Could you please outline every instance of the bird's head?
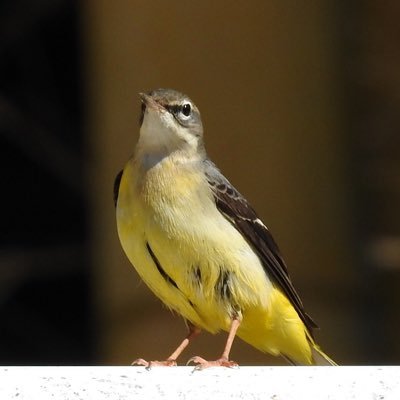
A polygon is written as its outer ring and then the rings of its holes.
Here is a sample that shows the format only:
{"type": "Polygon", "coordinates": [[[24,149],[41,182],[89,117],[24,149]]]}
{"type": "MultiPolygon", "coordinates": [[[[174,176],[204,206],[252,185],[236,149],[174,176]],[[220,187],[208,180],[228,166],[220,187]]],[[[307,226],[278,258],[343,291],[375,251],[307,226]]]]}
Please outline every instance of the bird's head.
{"type": "Polygon", "coordinates": [[[203,129],[199,110],[189,97],[177,91],[170,89],[158,89],[147,93],[140,93],[142,104],[140,123],[140,136],[138,145],[141,151],[147,154],[156,156],[165,157],[177,152],[190,157],[195,155],[202,156],[204,152],[203,141],[203,129]]]}

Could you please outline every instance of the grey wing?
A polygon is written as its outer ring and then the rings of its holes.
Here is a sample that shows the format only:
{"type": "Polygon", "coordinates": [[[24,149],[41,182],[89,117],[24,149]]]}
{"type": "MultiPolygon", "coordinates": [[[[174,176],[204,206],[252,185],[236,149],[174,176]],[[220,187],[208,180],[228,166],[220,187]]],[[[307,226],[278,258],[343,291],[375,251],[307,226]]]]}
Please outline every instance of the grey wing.
{"type": "Polygon", "coordinates": [[[278,247],[271,234],[267,228],[258,217],[255,211],[247,201],[230,183],[219,171],[213,163],[208,159],[204,161],[205,173],[210,186],[213,191],[216,205],[219,210],[233,225],[244,237],[258,255],[267,274],[282,290],[294,306],[300,317],[312,336],[312,329],[318,327],[315,323],[305,311],[302,302],[293,285],[290,279],[286,265],[281,255],[278,247]]]}

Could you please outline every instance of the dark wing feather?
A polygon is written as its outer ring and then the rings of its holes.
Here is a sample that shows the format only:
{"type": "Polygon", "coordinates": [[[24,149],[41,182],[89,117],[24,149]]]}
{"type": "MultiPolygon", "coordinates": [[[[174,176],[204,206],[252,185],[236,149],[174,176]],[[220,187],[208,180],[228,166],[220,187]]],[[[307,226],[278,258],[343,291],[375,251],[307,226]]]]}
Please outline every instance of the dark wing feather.
{"type": "Polygon", "coordinates": [[[119,193],[119,189],[121,178],[122,178],[123,170],[121,170],[117,175],[114,181],[113,194],[113,198],[115,207],[117,206],[117,202],[119,193]]]}
{"type": "Polygon", "coordinates": [[[295,289],[290,279],[286,265],[281,255],[278,247],[269,231],[261,221],[252,207],[247,201],[230,183],[218,170],[210,160],[204,161],[206,175],[215,197],[216,206],[244,237],[252,247],[259,257],[261,261],[265,271],[272,280],[276,284],[280,287],[291,302],[311,334],[312,334],[312,329],[318,327],[315,323],[305,311],[302,302],[295,289]]]}

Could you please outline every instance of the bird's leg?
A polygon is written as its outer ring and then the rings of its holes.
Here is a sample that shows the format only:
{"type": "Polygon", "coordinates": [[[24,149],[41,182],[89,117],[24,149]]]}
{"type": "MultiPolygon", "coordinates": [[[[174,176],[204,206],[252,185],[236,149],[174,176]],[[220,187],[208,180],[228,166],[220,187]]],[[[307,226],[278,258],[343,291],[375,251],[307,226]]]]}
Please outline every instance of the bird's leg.
{"type": "Polygon", "coordinates": [[[175,366],[177,365],[176,361],[185,348],[189,345],[190,341],[201,333],[201,329],[195,326],[188,322],[189,332],[187,336],[183,340],[175,350],[166,360],[162,361],[147,361],[143,359],[137,359],[131,363],[134,365],[142,365],[149,369],[154,366],[175,366]]]}
{"type": "Polygon", "coordinates": [[[240,325],[240,320],[237,318],[233,318],[231,324],[227,340],[225,346],[224,350],[220,358],[214,361],[208,361],[198,356],[193,357],[189,360],[187,364],[192,362],[196,364],[195,370],[200,370],[211,367],[216,366],[234,367],[239,365],[236,362],[229,360],[229,356],[230,352],[237,330],[240,325]]]}

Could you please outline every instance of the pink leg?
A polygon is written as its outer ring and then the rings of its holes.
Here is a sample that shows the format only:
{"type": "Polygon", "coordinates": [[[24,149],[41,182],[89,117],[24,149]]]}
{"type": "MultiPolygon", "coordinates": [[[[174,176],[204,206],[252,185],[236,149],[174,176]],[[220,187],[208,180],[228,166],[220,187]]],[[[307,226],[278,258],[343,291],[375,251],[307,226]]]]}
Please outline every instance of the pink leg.
{"type": "Polygon", "coordinates": [[[230,352],[237,330],[240,326],[240,322],[236,317],[232,321],[230,329],[224,350],[220,358],[214,361],[208,361],[198,356],[193,357],[189,360],[187,364],[192,362],[196,364],[195,370],[200,370],[211,367],[216,366],[234,367],[238,365],[236,362],[229,360],[229,356],[230,352]]]}
{"type": "Polygon", "coordinates": [[[145,360],[140,358],[133,361],[131,365],[140,365],[144,366],[148,369],[154,366],[175,366],[177,365],[176,361],[185,348],[189,345],[190,341],[198,335],[199,335],[201,331],[200,328],[196,327],[190,323],[188,323],[189,327],[189,333],[176,349],[166,360],[162,361],[149,361],[149,362],[145,360]]]}

